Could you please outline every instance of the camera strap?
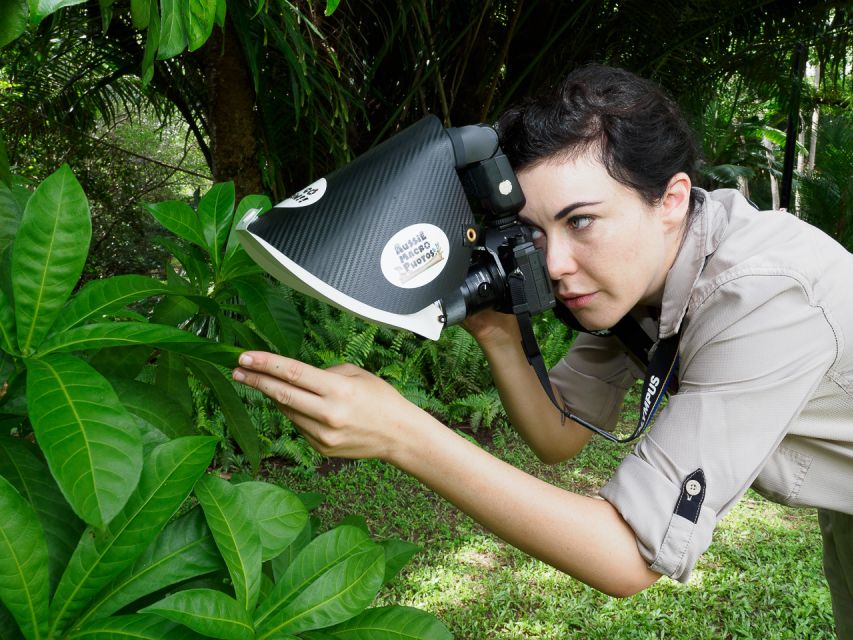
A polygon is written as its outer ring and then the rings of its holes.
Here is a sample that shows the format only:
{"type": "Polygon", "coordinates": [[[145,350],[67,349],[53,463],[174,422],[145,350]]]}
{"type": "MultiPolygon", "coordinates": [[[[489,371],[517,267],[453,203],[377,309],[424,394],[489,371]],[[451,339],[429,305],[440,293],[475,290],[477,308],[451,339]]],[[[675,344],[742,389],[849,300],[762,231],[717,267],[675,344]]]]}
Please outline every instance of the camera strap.
{"type": "MultiPolygon", "coordinates": [[[[630,442],[638,437],[648,428],[671,382],[674,386],[678,362],[679,333],[654,343],[632,317],[626,316],[609,331],[595,333],[604,337],[614,335],[639,359],[648,365],[641,395],[640,413],[637,424],[632,434],[625,438],[620,438],[605,430],[566,410],[556,399],[539,346],[534,334],[531,314],[526,302],[522,274],[515,273],[508,278],[514,313],[519,325],[524,353],[548,397],[563,417],[574,421],[613,442],[620,443],[630,442]]],[[[558,313],[558,318],[571,327],[571,324],[558,313]]]]}

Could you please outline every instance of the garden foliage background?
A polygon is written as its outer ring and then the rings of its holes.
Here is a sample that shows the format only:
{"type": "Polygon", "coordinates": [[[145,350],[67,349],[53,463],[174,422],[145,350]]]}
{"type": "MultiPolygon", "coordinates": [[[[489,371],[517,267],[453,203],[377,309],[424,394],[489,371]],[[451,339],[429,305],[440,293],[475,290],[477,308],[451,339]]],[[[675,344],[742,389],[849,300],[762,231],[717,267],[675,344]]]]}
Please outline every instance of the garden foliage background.
{"type": "MultiPolygon", "coordinates": [[[[815,637],[829,633],[828,601],[822,591],[814,521],[797,513],[764,511],[753,519],[757,495],[730,522],[749,521],[736,548],[757,555],[749,529],[775,530],[782,553],[758,561],[773,568],[766,581],[799,585],[800,605],[788,589],[744,589],[732,609],[760,611],[752,620],[729,613],[714,595],[739,578],[709,564],[704,585],[669,615],[653,613],[678,597],[662,586],[636,608],[603,602],[541,568],[521,568],[525,561],[425,498],[406,480],[376,466],[321,460],[262,396],[231,385],[226,369],[240,348],[270,348],[322,366],[351,361],[382,375],[413,401],[515,463],[566,487],[592,492],[615,462],[613,452],[599,448],[560,471],[545,470],[515,445],[477,345],[461,330],[449,329],[437,344],[362,322],[275,284],[246,258],[232,236],[233,225],[249,207],[266,208],[432,112],[449,127],[494,120],[503,109],[589,60],[619,65],[659,81],[685,109],[705,152],[700,185],[738,187],[763,208],[786,206],[853,249],[853,116],[851,112],[851,6],[845,2],[783,1],[613,2],[408,0],[326,3],[267,0],[5,0],[0,3],[0,506],[7,520],[0,567],[0,637],[192,637],[355,637],[406,628],[417,637],[565,637],[570,633],[619,637],[692,636],[676,622],[708,611],[708,637],[815,637]],[[473,612],[428,597],[421,573],[440,583],[441,549],[455,549],[474,538],[477,558],[494,573],[474,572],[494,606],[463,599],[473,612]],[[597,612],[591,615],[561,598],[549,605],[514,590],[501,574],[508,567],[541,594],[558,588],[597,612]],[[417,504],[387,522],[387,504],[417,504]],[[499,585],[517,605],[503,615],[499,585]],[[365,517],[345,513],[340,504],[362,504],[365,517]],[[416,552],[415,541],[426,548],[401,575],[397,574],[416,552]]],[[[539,317],[536,329],[547,361],[560,357],[571,338],[552,317],[539,317]]]]}

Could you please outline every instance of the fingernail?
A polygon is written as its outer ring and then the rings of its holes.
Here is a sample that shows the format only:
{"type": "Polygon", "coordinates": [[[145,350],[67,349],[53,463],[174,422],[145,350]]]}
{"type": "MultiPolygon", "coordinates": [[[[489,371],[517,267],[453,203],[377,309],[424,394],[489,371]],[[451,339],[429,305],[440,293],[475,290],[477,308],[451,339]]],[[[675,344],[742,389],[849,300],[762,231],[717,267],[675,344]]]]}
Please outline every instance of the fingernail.
{"type": "Polygon", "coordinates": [[[244,366],[251,366],[253,362],[253,360],[251,356],[247,354],[243,353],[239,358],[239,363],[244,366]]]}
{"type": "Polygon", "coordinates": [[[239,382],[241,382],[245,381],[246,377],[244,373],[240,370],[239,369],[235,369],[232,373],[233,379],[239,382]]]}

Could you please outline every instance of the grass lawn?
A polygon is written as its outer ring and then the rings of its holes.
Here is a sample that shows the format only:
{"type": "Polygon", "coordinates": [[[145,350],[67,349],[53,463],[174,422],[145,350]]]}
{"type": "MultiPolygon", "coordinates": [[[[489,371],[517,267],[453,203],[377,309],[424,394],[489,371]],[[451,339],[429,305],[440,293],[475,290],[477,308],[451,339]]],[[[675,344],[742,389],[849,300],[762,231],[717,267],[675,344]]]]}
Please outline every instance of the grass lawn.
{"type": "MultiPolygon", "coordinates": [[[[414,480],[389,465],[374,461],[350,462],[320,476],[281,470],[280,482],[291,490],[321,492],[327,499],[315,512],[327,527],[352,514],[364,516],[375,539],[399,537],[419,544],[424,548],[380,595],[380,604],[404,604],[430,611],[444,621],[457,640],[674,638],[695,639],[750,638],[833,639],[831,605],[821,566],[821,543],[815,510],[796,510],[775,505],[750,491],[719,525],[712,544],[695,569],[687,586],[666,578],[639,595],[618,601],[602,594],[507,545],[414,480]]],[[[553,484],[590,495],[604,483],[629,447],[612,445],[597,437],[576,460],[554,466],[542,465],[509,427],[496,428],[483,446],[497,456],[553,484]]]]}

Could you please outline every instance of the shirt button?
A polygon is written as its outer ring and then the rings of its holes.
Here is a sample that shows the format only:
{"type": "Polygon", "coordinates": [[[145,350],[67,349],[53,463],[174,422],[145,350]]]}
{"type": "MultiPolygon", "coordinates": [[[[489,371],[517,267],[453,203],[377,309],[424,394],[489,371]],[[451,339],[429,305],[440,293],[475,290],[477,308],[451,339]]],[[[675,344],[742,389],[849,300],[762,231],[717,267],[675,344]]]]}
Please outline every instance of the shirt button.
{"type": "Polygon", "coordinates": [[[701,483],[696,480],[689,480],[685,486],[685,490],[688,495],[692,496],[696,496],[701,492],[702,488],[701,483]]]}

